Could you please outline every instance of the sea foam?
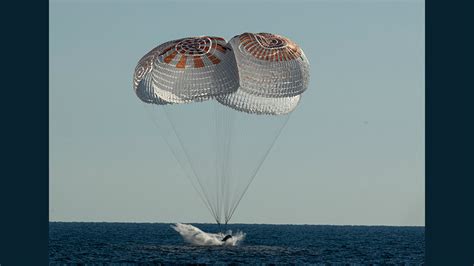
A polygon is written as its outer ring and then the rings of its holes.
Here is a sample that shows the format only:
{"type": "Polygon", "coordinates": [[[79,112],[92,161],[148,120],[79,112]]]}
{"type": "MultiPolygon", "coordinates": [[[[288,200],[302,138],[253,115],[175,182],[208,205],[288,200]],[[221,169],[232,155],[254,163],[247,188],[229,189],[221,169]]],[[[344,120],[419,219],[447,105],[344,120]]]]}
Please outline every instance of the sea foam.
{"type": "Polygon", "coordinates": [[[205,246],[235,246],[242,242],[245,237],[245,233],[239,231],[234,235],[230,229],[225,233],[208,233],[204,232],[198,228],[189,224],[176,223],[175,225],[170,226],[179,233],[183,238],[187,242],[194,245],[205,246]],[[227,235],[231,235],[231,238],[224,242],[221,240],[227,235]]]}

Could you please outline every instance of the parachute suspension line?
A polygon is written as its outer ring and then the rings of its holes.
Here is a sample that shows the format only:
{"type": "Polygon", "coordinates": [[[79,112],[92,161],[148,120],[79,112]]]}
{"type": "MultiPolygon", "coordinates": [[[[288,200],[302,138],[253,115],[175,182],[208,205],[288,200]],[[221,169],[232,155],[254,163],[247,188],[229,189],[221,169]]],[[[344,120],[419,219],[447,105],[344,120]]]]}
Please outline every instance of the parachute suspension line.
{"type": "Polygon", "coordinates": [[[227,177],[228,172],[227,169],[227,160],[229,152],[229,150],[227,146],[227,139],[229,139],[230,138],[229,131],[230,124],[228,114],[224,109],[220,114],[220,119],[222,120],[219,122],[223,125],[222,140],[221,144],[223,149],[222,157],[223,161],[222,166],[222,172],[220,177],[222,180],[221,193],[224,200],[223,204],[224,206],[224,222],[226,222],[227,202],[229,195],[228,191],[227,190],[228,183],[229,181],[227,177]]]}
{"type": "Polygon", "coordinates": [[[218,214],[219,226],[220,224],[220,216],[219,196],[219,192],[218,194],[219,188],[219,171],[218,166],[220,165],[219,162],[219,147],[218,142],[219,132],[217,126],[217,121],[215,111],[214,112],[214,119],[209,119],[210,123],[214,122],[214,125],[209,125],[214,129],[215,135],[216,133],[215,138],[212,139],[215,141],[211,141],[214,146],[213,148],[214,152],[214,163],[215,163],[214,167],[214,171],[216,182],[216,204],[219,215],[218,214]]]}
{"type": "MultiPolygon", "coordinates": [[[[199,197],[211,213],[212,211],[205,199],[202,191],[198,189],[193,181],[191,176],[185,170],[185,176],[188,178],[199,197]]],[[[178,158],[178,156],[176,152],[172,147],[170,143],[166,137],[165,137],[160,133],[161,138],[164,140],[168,147],[171,151],[175,160],[177,161],[179,166],[184,170],[185,168],[182,162],[178,158]]],[[[145,105],[143,105],[145,110],[147,113],[150,119],[157,128],[159,132],[163,132],[161,127],[158,124],[151,113],[149,112],[151,111],[147,109],[145,105]]]]}
{"type": "Polygon", "coordinates": [[[218,203],[220,207],[220,211],[225,215],[225,206],[224,202],[226,198],[226,193],[224,193],[223,189],[225,186],[226,181],[225,178],[225,157],[227,152],[224,143],[227,135],[227,129],[228,127],[224,116],[224,113],[220,111],[219,107],[217,102],[215,102],[216,121],[216,128],[218,131],[218,139],[219,143],[218,145],[220,153],[219,155],[220,159],[220,171],[216,177],[219,183],[219,187],[217,191],[220,197],[220,199],[218,203]]]}
{"type": "Polygon", "coordinates": [[[229,111],[216,101],[212,104],[214,107],[214,117],[216,137],[214,143],[215,144],[216,162],[215,170],[216,174],[216,190],[217,200],[216,204],[219,211],[219,222],[223,217],[225,222],[227,222],[229,191],[230,184],[229,183],[229,168],[230,142],[232,133],[233,117],[233,111],[229,111]]]}
{"type": "MultiPolygon", "coordinates": [[[[220,197],[224,202],[227,196],[223,189],[226,183],[225,176],[225,162],[226,150],[224,144],[225,139],[227,134],[226,130],[227,128],[225,117],[224,115],[225,113],[221,111],[218,105],[219,104],[216,100],[214,103],[214,109],[216,116],[216,126],[218,137],[219,144],[218,145],[220,153],[219,156],[221,160],[219,166],[220,166],[220,170],[218,174],[217,178],[220,184],[218,191],[217,189],[219,195],[220,193],[220,197]]],[[[221,212],[224,208],[224,217],[225,215],[225,204],[219,201],[219,205],[221,205],[221,212]]]]}
{"type": "Polygon", "coordinates": [[[226,124],[224,128],[228,130],[228,131],[223,132],[223,141],[222,143],[224,151],[223,156],[223,170],[221,178],[223,179],[223,186],[221,187],[221,191],[224,195],[224,222],[227,223],[227,214],[228,206],[229,190],[228,192],[229,180],[228,175],[229,173],[228,168],[229,150],[228,142],[231,138],[230,134],[231,134],[232,130],[230,130],[231,123],[230,118],[228,114],[228,112],[223,111],[222,114],[223,119],[222,124],[226,124]]]}
{"type": "MultiPolygon", "coordinates": [[[[213,142],[215,151],[215,166],[216,192],[216,196],[217,200],[216,204],[219,211],[219,223],[221,220],[221,211],[220,200],[221,196],[219,192],[220,192],[221,182],[220,176],[221,172],[220,166],[222,165],[221,163],[221,159],[220,140],[222,132],[221,133],[218,127],[218,113],[217,108],[214,100],[212,106],[214,113],[214,131],[216,135],[213,142]]],[[[220,230],[221,229],[219,225],[219,232],[220,230]]]]}
{"type": "MultiPolygon", "coordinates": [[[[222,211],[220,202],[222,197],[220,188],[222,185],[221,175],[222,169],[221,170],[222,162],[222,156],[220,147],[222,147],[221,145],[222,133],[219,127],[218,128],[219,122],[219,113],[217,109],[216,101],[213,101],[213,107],[214,119],[212,120],[214,123],[214,131],[216,135],[213,142],[214,146],[215,154],[215,169],[216,191],[215,189],[216,195],[216,204],[219,214],[219,226],[220,224],[222,211]]],[[[219,229],[220,231],[220,225],[219,229]]]]}
{"type": "Polygon", "coordinates": [[[292,113],[289,113],[286,118],[283,124],[280,128],[276,136],[273,140],[270,146],[265,153],[263,157],[259,163],[257,167],[253,172],[251,176],[250,182],[248,182],[248,183],[235,204],[234,205],[231,212],[230,213],[229,219],[232,217],[238,205],[248,189],[250,185],[253,181],[260,168],[271,150],[282,131],[283,129],[286,125],[288,121],[291,114],[292,113]]]}
{"type": "MultiPolygon", "coordinates": [[[[235,175],[234,177],[233,169],[239,171],[239,169],[234,169],[235,165],[231,163],[233,160],[232,156],[234,155],[235,149],[238,149],[238,147],[234,146],[233,141],[235,133],[235,125],[236,113],[234,110],[226,109],[226,115],[228,120],[232,121],[231,127],[229,131],[229,136],[226,140],[226,146],[228,150],[226,154],[226,161],[227,165],[226,172],[226,177],[227,181],[226,186],[226,195],[227,195],[226,199],[225,220],[226,225],[231,218],[230,213],[232,206],[232,199],[239,190],[231,189],[233,187],[239,187],[239,182],[235,175]]],[[[242,119],[242,117],[239,118],[242,119]]]]}
{"type": "MultiPolygon", "coordinates": [[[[180,136],[178,134],[174,124],[170,118],[168,113],[165,108],[164,110],[163,108],[166,117],[170,124],[171,124],[173,131],[177,138],[184,152],[192,170],[194,175],[200,186],[203,192],[205,190],[202,184],[197,175],[189,155],[185,148],[180,136]]],[[[215,220],[219,223],[218,219],[217,218],[216,212],[212,206],[211,202],[208,197],[206,193],[203,193],[204,195],[210,210],[215,220]]]]}
{"type": "Polygon", "coordinates": [[[220,171],[217,177],[219,181],[220,185],[218,192],[220,195],[219,205],[221,209],[220,208],[225,220],[225,210],[226,212],[225,202],[228,195],[225,191],[226,183],[227,185],[226,172],[226,158],[228,153],[228,149],[225,145],[225,141],[229,136],[228,129],[229,131],[229,122],[225,115],[226,113],[224,108],[216,101],[214,105],[216,114],[216,126],[219,131],[219,140],[220,154],[219,153],[220,160],[220,171]]]}
{"type": "MultiPolygon", "coordinates": [[[[223,128],[218,126],[222,124],[220,122],[220,115],[216,101],[213,101],[212,105],[213,105],[214,122],[216,137],[214,140],[216,152],[215,154],[216,156],[215,178],[216,180],[216,194],[217,200],[216,205],[219,206],[219,212],[222,213],[221,199],[223,199],[222,191],[222,184],[223,182],[222,177],[223,167],[222,169],[223,161],[223,156],[224,152],[222,146],[223,133],[223,128]]],[[[221,230],[221,228],[218,229],[221,230]]]]}
{"type": "Polygon", "coordinates": [[[224,177],[226,181],[225,191],[226,195],[225,206],[225,224],[227,224],[230,219],[228,212],[230,208],[230,186],[231,186],[230,182],[232,174],[232,167],[229,167],[232,158],[231,147],[235,123],[235,112],[225,109],[224,113],[226,114],[226,119],[229,123],[227,135],[225,148],[226,146],[225,161],[225,175],[224,177]]]}

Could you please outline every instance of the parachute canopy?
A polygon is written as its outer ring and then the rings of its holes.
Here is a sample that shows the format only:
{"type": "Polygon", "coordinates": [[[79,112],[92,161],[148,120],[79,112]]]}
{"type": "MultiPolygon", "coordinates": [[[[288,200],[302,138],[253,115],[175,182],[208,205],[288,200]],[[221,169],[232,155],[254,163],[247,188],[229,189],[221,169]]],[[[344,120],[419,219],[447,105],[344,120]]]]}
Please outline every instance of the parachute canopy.
{"type": "Polygon", "coordinates": [[[288,38],[270,33],[244,33],[234,37],[227,43],[223,38],[210,36],[184,38],[164,43],[151,50],[139,61],[134,74],[133,85],[136,95],[152,109],[151,113],[163,137],[199,195],[219,224],[228,222],[288,119],[289,114],[296,108],[300,101],[302,93],[308,88],[309,78],[309,63],[301,48],[288,38]]]}

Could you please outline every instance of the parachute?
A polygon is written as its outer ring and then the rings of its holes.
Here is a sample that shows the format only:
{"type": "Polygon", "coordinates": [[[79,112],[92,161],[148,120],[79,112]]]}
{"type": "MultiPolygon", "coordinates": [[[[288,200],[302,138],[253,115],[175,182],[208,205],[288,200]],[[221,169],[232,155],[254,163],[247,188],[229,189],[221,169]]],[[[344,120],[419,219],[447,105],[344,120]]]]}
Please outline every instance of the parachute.
{"type": "Polygon", "coordinates": [[[309,63],[301,48],[288,38],[279,35],[267,33],[244,33],[233,37],[228,43],[222,37],[206,36],[185,38],[167,42],[156,47],[140,59],[134,73],[133,88],[138,98],[143,101],[148,112],[175,158],[199,196],[218,224],[228,224],[243,196],[249,187],[285,125],[292,111],[298,106],[303,92],[308,88],[309,76],[309,63]]]}

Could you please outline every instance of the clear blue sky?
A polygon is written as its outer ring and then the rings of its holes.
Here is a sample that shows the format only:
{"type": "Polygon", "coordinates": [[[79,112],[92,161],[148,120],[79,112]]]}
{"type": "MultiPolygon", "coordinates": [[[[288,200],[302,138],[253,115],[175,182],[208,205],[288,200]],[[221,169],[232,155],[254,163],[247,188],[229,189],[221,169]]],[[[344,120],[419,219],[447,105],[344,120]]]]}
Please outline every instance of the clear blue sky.
{"type": "Polygon", "coordinates": [[[286,2],[212,1],[201,3],[186,2],[102,1],[50,1],[50,221],[190,222],[213,222],[212,217],[198,198],[132,90],[133,70],[140,57],[157,45],[166,41],[189,36],[206,35],[222,36],[227,39],[242,32],[270,32],[287,36],[302,47],[311,64],[311,79],[310,86],[238,208],[232,223],[274,223],[424,225],[424,141],[424,51],[424,1],[291,1],[286,2]]]}

